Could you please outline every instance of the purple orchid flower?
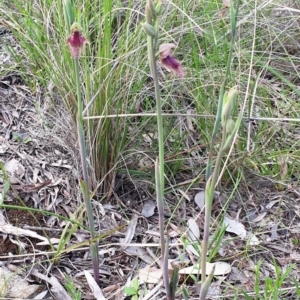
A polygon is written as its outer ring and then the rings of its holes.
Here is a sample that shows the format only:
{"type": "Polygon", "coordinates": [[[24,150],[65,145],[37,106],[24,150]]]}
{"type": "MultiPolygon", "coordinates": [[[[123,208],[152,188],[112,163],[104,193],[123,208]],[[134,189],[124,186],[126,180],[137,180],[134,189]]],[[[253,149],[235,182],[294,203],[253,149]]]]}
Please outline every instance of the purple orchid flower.
{"type": "Polygon", "coordinates": [[[72,57],[78,59],[80,55],[80,52],[83,47],[87,42],[87,40],[82,34],[79,25],[76,23],[74,23],[71,27],[71,33],[68,39],[67,38],[67,43],[69,46],[72,57]]]}
{"type": "Polygon", "coordinates": [[[172,56],[173,52],[174,52],[173,49],[176,48],[176,45],[171,43],[168,43],[160,45],[159,50],[159,54],[162,65],[168,70],[172,72],[178,76],[179,77],[183,77],[184,75],[183,68],[181,64],[176,58],[172,56]]]}

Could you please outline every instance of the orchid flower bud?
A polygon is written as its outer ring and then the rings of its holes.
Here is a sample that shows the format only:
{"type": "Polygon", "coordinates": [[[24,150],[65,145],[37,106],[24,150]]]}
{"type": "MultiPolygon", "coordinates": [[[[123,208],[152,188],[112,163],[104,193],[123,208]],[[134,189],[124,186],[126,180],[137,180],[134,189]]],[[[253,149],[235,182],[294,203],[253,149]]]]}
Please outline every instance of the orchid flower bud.
{"type": "Polygon", "coordinates": [[[228,120],[231,114],[235,104],[237,95],[237,89],[238,88],[234,87],[230,89],[228,93],[225,93],[223,99],[222,118],[222,124],[224,127],[227,120],[228,120]]]}

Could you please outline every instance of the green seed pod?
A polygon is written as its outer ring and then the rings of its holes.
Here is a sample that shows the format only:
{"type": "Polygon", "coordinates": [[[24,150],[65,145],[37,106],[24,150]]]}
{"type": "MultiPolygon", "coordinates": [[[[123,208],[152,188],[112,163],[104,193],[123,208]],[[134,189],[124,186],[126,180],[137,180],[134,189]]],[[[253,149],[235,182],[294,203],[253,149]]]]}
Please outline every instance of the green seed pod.
{"type": "Polygon", "coordinates": [[[161,0],[158,0],[158,1],[155,6],[155,11],[157,15],[159,15],[161,11],[162,4],[161,0]]]}
{"type": "Polygon", "coordinates": [[[231,119],[227,120],[226,125],[226,132],[227,134],[231,134],[233,131],[235,126],[235,122],[230,118],[231,119]]]}
{"type": "Polygon", "coordinates": [[[224,120],[223,122],[229,119],[230,116],[235,105],[237,94],[237,89],[234,87],[230,89],[229,92],[224,94],[223,102],[222,115],[222,120],[224,120]]]}
{"type": "Polygon", "coordinates": [[[146,8],[145,12],[146,16],[146,19],[149,24],[152,24],[154,19],[155,19],[156,15],[155,9],[154,7],[153,0],[148,0],[146,4],[146,8]]]}
{"type": "Polygon", "coordinates": [[[157,35],[156,34],[155,30],[153,26],[147,23],[143,23],[142,25],[144,30],[145,30],[146,34],[153,38],[157,35]]]}

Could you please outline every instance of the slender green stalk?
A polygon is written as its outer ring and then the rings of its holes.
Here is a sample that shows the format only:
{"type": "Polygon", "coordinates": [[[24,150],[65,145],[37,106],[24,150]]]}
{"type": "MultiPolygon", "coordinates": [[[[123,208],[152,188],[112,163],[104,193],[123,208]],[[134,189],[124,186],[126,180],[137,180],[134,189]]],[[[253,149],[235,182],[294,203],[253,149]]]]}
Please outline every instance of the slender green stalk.
{"type": "Polygon", "coordinates": [[[89,228],[91,232],[91,239],[90,248],[93,266],[94,278],[97,283],[99,283],[99,264],[98,245],[98,241],[96,231],[95,233],[94,219],[91,201],[90,200],[90,194],[85,184],[86,183],[85,181],[81,181],[81,188],[83,193],[83,197],[87,213],[89,225],[89,228]]]}
{"type": "Polygon", "coordinates": [[[230,7],[231,27],[231,44],[227,62],[226,73],[225,78],[220,88],[220,92],[218,102],[218,108],[210,145],[209,157],[206,172],[206,180],[207,180],[205,192],[205,221],[202,245],[201,266],[201,279],[202,283],[200,300],[205,299],[207,291],[213,276],[213,273],[206,279],[206,260],[208,248],[208,243],[211,218],[212,205],[215,188],[219,175],[223,155],[229,144],[233,139],[237,131],[240,124],[241,114],[239,118],[235,123],[229,118],[235,101],[234,91],[230,98],[225,92],[226,83],[230,75],[230,71],[235,40],[236,26],[236,19],[240,1],[237,1],[236,11],[231,3],[230,7]],[[216,165],[212,174],[212,161],[216,136],[220,126],[221,123],[223,127],[222,139],[216,160],[216,165]],[[231,121],[234,124],[232,129],[227,128],[231,121]]]}
{"type": "MultiPolygon", "coordinates": [[[[156,62],[155,50],[157,45],[158,33],[158,21],[157,14],[159,13],[161,2],[156,3],[156,8],[154,8],[154,4],[152,0],[148,0],[146,7],[146,21],[148,22],[143,25],[147,35],[148,56],[151,74],[154,82],[155,94],[157,113],[158,142],[159,148],[159,156],[158,161],[156,160],[155,168],[157,201],[159,217],[160,245],[161,244],[162,261],[163,277],[166,290],[166,296],[168,300],[172,300],[168,270],[168,238],[165,240],[164,229],[164,139],[163,126],[162,107],[156,62]]],[[[175,296],[175,287],[172,292],[175,296]]]]}
{"type": "Polygon", "coordinates": [[[216,136],[220,126],[222,106],[223,104],[223,99],[225,91],[226,84],[230,75],[231,66],[234,46],[235,42],[236,28],[236,20],[238,13],[240,2],[240,0],[237,1],[236,10],[231,4],[230,8],[231,24],[231,37],[228,57],[227,60],[226,72],[224,81],[221,85],[219,94],[217,114],[216,117],[213,131],[212,136],[210,142],[210,149],[209,153],[207,166],[206,171],[206,181],[211,176],[212,168],[212,162],[215,142],[216,136]]]}
{"type": "MultiPolygon", "coordinates": [[[[83,109],[83,105],[81,95],[80,80],[79,59],[75,57],[74,62],[74,67],[76,84],[77,102],[77,126],[79,141],[81,160],[82,162],[86,160],[86,149],[84,140],[83,121],[82,113],[83,109]]],[[[86,164],[83,164],[82,169],[83,167],[83,178],[84,180],[87,184],[87,188],[89,188],[88,177],[88,172],[86,164]]]]}
{"type": "Polygon", "coordinates": [[[155,174],[156,182],[157,202],[159,219],[159,228],[160,238],[162,257],[164,257],[165,251],[164,228],[164,213],[163,215],[164,209],[164,202],[162,197],[160,196],[162,195],[161,191],[160,172],[160,168],[158,163],[158,159],[157,158],[155,165],[155,174]]]}
{"type": "Polygon", "coordinates": [[[164,202],[162,197],[160,196],[163,194],[161,189],[160,182],[160,175],[159,177],[160,171],[158,161],[156,160],[155,166],[156,182],[157,204],[158,208],[159,220],[159,225],[160,241],[162,257],[162,262],[163,278],[166,289],[167,299],[171,300],[171,294],[169,278],[168,269],[168,236],[165,240],[164,231],[164,202]]]}
{"type": "Polygon", "coordinates": [[[160,185],[162,194],[161,195],[161,196],[163,200],[164,184],[164,142],[163,125],[162,108],[162,104],[160,95],[160,91],[158,79],[158,75],[156,65],[155,49],[154,48],[155,38],[152,37],[148,35],[147,38],[148,51],[148,55],[150,67],[151,74],[153,78],[154,82],[155,91],[155,95],[157,110],[157,123],[158,133],[159,155],[159,171],[160,185]]]}
{"type": "Polygon", "coordinates": [[[211,216],[213,197],[216,183],[218,179],[219,173],[220,168],[224,151],[224,147],[226,140],[226,128],[223,128],[223,135],[221,145],[218,154],[214,171],[212,175],[208,180],[206,184],[205,195],[205,219],[202,245],[201,266],[201,274],[202,284],[204,284],[206,277],[206,259],[208,247],[209,232],[211,220],[211,216]]]}
{"type": "Polygon", "coordinates": [[[74,68],[76,84],[77,103],[77,129],[81,160],[82,166],[83,180],[80,182],[84,201],[88,218],[89,228],[91,232],[91,236],[93,241],[90,246],[91,254],[93,263],[94,277],[95,281],[99,283],[99,267],[98,244],[95,238],[96,237],[94,221],[93,210],[92,205],[90,199],[90,182],[88,173],[87,158],[87,153],[86,149],[84,129],[83,122],[83,104],[81,94],[80,74],[79,63],[79,49],[78,43],[84,40],[84,36],[80,36],[80,32],[76,23],[73,29],[73,40],[68,41],[71,45],[74,48],[73,51],[72,55],[74,59],[74,68]],[[74,37],[76,33],[76,38],[74,37]],[[74,49],[76,52],[74,54],[74,49]]]}
{"type": "Polygon", "coordinates": [[[226,79],[225,79],[222,84],[220,90],[218,104],[217,113],[214,125],[212,136],[210,142],[210,149],[208,157],[208,161],[206,169],[206,180],[209,180],[210,175],[211,177],[212,167],[212,161],[216,136],[220,126],[221,116],[222,109],[223,103],[223,98],[225,90],[226,79]]]}
{"type": "Polygon", "coordinates": [[[242,112],[235,122],[231,119],[231,115],[236,102],[237,92],[236,88],[231,88],[229,92],[224,93],[224,96],[222,100],[222,109],[221,113],[220,122],[223,128],[221,144],[218,153],[214,170],[212,174],[208,179],[206,184],[205,193],[205,219],[203,239],[202,244],[201,267],[201,279],[202,281],[201,294],[206,296],[208,285],[209,287],[211,275],[206,279],[206,260],[208,248],[208,243],[211,218],[212,205],[215,188],[219,175],[221,166],[222,158],[225,152],[229,149],[232,144],[233,140],[236,135],[240,125],[242,117],[242,112]]]}
{"type": "Polygon", "coordinates": [[[215,265],[214,265],[209,275],[202,284],[200,292],[200,295],[199,300],[205,300],[207,295],[210,284],[213,278],[214,273],[215,269],[215,265]]]}

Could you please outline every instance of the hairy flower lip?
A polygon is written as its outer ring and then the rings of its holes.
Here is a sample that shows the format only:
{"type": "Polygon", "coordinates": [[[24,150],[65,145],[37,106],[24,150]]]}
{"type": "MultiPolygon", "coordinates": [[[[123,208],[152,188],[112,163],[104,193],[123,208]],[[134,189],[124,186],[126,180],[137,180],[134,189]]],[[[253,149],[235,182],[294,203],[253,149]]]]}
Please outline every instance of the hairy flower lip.
{"type": "Polygon", "coordinates": [[[184,75],[183,69],[181,64],[176,58],[172,56],[173,52],[173,49],[177,47],[175,44],[171,43],[166,43],[159,46],[159,54],[161,62],[164,66],[167,69],[175,74],[180,77],[183,77],[184,75]]]}
{"type": "Polygon", "coordinates": [[[80,55],[80,52],[83,47],[87,42],[87,40],[82,34],[78,24],[74,23],[71,27],[71,31],[70,35],[67,40],[67,43],[69,46],[71,54],[73,57],[78,59],[80,55]]]}

